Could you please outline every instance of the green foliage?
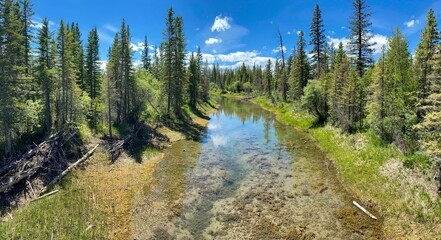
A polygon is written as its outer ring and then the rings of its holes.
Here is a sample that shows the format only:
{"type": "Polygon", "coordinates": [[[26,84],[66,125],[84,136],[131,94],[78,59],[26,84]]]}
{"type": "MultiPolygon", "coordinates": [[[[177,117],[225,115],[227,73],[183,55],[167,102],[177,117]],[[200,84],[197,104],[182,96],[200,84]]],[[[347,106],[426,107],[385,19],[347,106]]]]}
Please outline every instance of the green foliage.
{"type": "Polygon", "coordinates": [[[304,34],[303,31],[300,31],[298,40],[297,41],[297,50],[295,54],[288,81],[289,85],[289,93],[294,100],[299,100],[303,94],[303,89],[307,84],[310,77],[310,67],[307,55],[306,56],[305,48],[306,44],[303,38],[304,34]]]}
{"type": "Polygon", "coordinates": [[[327,117],[326,105],[325,90],[322,85],[322,81],[318,80],[310,80],[304,89],[304,94],[301,100],[302,106],[306,109],[317,118],[318,123],[324,123],[327,117]]]}
{"type": "Polygon", "coordinates": [[[135,109],[136,109],[135,115],[137,120],[141,120],[149,118],[153,118],[157,117],[165,111],[164,107],[161,108],[162,102],[161,86],[161,82],[153,76],[153,74],[149,72],[142,68],[143,69],[138,69],[135,73],[136,95],[135,109]]]}

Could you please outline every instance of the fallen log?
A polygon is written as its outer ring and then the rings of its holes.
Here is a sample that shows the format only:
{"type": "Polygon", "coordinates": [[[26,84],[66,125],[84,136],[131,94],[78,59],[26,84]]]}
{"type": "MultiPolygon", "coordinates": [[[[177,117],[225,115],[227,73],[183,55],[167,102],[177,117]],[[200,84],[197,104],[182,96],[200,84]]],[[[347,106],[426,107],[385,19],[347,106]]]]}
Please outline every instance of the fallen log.
{"type": "Polygon", "coordinates": [[[56,177],[43,188],[41,192],[43,193],[47,191],[47,189],[54,185],[55,184],[59,181],[72,169],[92,155],[93,153],[99,145],[98,143],[95,147],[90,150],[81,158],[71,165],[59,175],[56,177]]]}
{"type": "Polygon", "coordinates": [[[33,175],[38,169],[43,164],[39,164],[39,165],[33,168],[26,171],[21,172],[17,175],[14,175],[8,178],[8,182],[0,187],[0,193],[4,192],[9,189],[17,183],[26,178],[33,175]]]}
{"type": "Polygon", "coordinates": [[[59,190],[58,188],[57,190],[55,190],[46,194],[43,195],[32,200],[30,201],[35,201],[46,197],[54,194],[60,191],[59,190]]]}
{"type": "Polygon", "coordinates": [[[364,212],[366,214],[373,219],[377,220],[377,217],[376,217],[371,213],[368,211],[355,201],[353,201],[353,204],[358,208],[364,212]]]}

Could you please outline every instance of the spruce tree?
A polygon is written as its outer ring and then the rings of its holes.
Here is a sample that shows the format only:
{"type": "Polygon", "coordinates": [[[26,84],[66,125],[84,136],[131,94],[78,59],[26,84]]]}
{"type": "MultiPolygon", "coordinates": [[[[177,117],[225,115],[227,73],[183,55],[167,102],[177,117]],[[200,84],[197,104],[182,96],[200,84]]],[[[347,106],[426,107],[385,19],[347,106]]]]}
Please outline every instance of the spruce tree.
{"type": "Polygon", "coordinates": [[[86,51],[86,86],[87,86],[86,90],[88,94],[92,101],[99,97],[101,93],[101,81],[99,63],[99,39],[97,29],[94,27],[90,32],[88,37],[88,41],[86,51]]]}
{"type": "Polygon", "coordinates": [[[174,70],[172,65],[174,60],[173,51],[173,45],[175,34],[175,29],[174,12],[172,8],[170,8],[167,15],[166,22],[166,27],[163,32],[163,36],[164,40],[161,48],[165,51],[163,52],[164,62],[164,71],[163,71],[165,83],[165,87],[164,91],[167,96],[167,114],[170,118],[170,112],[172,105],[172,100],[173,94],[172,90],[173,78],[173,70],[174,70]]]}
{"type": "Polygon", "coordinates": [[[423,109],[425,113],[423,120],[417,127],[419,134],[422,148],[436,160],[438,164],[441,163],[441,116],[441,46],[437,45],[435,48],[435,54],[433,55],[433,59],[430,63],[433,67],[431,73],[428,77],[428,83],[429,81],[427,92],[428,96],[425,100],[423,109]]]}
{"type": "Polygon", "coordinates": [[[313,48],[310,53],[312,54],[313,66],[315,73],[315,77],[320,77],[322,72],[323,57],[324,51],[324,46],[326,41],[325,32],[323,21],[320,9],[318,4],[316,4],[314,11],[311,25],[310,30],[310,37],[311,39],[309,44],[313,46],[313,48]]]}
{"type": "Polygon", "coordinates": [[[416,50],[415,59],[415,75],[417,79],[419,91],[418,92],[418,96],[422,104],[427,97],[429,93],[429,89],[428,78],[431,74],[433,66],[432,58],[434,57],[436,47],[439,42],[440,35],[438,31],[436,18],[432,9],[430,9],[427,16],[426,25],[424,30],[421,35],[420,42],[416,50]]]}
{"type": "Polygon", "coordinates": [[[272,76],[271,65],[271,61],[272,60],[268,59],[264,73],[264,87],[265,91],[268,96],[271,96],[272,86],[272,76]]]}
{"type": "Polygon", "coordinates": [[[151,71],[151,61],[150,59],[148,45],[147,36],[145,36],[144,39],[142,54],[141,58],[142,66],[145,70],[150,71],[151,71]]]}
{"type": "MultiPolygon", "coordinates": [[[[389,41],[389,48],[386,53],[384,61],[384,92],[377,93],[381,90],[376,88],[373,95],[383,95],[384,102],[376,104],[383,104],[384,108],[377,108],[371,109],[370,115],[379,116],[383,114],[378,112],[384,110],[384,118],[380,124],[380,118],[371,118],[372,124],[377,126],[382,125],[384,129],[382,136],[385,141],[395,141],[400,146],[403,151],[407,152],[410,146],[409,143],[414,138],[412,129],[416,116],[415,111],[416,101],[413,95],[417,87],[417,84],[411,73],[411,58],[408,49],[408,44],[398,27],[389,41]]],[[[379,101],[374,99],[374,101],[379,101]]]]}
{"type": "Polygon", "coordinates": [[[88,92],[88,89],[87,84],[85,80],[85,70],[84,55],[84,51],[81,38],[81,34],[78,23],[72,23],[71,26],[71,30],[73,39],[72,48],[72,53],[74,60],[75,69],[77,70],[76,79],[77,84],[83,91],[88,92]]]}
{"type": "Polygon", "coordinates": [[[44,110],[44,118],[43,127],[44,131],[49,130],[52,126],[52,111],[51,107],[52,103],[52,93],[54,85],[54,78],[53,65],[54,57],[51,52],[51,42],[52,34],[49,29],[49,22],[46,17],[42,22],[42,26],[39,30],[37,39],[38,41],[38,49],[37,70],[37,78],[40,84],[41,88],[43,92],[44,110]]]}
{"type": "Polygon", "coordinates": [[[22,28],[21,15],[19,5],[11,0],[4,0],[1,11],[1,26],[0,28],[2,36],[1,47],[1,57],[0,62],[2,67],[0,87],[0,104],[1,118],[3,125],[3,133],[5,136],[5,154],[7,155],[11,153],[13,140],[13,131],[14,119],[19,114],[17,103],[20,96],[20,80],[25,71],[24,64],[24,52],[22,28]]]}
{"type": "Polygon", "coordinates": [[[372,36],[370,32],[370,27],[372,24],[369,19],[372,14],[368,11],[369,7],[366,2],[366,0],[353,0],[354,13],[350,18],[350,24],[349,28],[351,32],[349,38],[350,40],[349,45],[350,55],[354,57],[357,70],[359,77],[362,77],[367,67],[373,62],[372,58],[373,48],[374,43],[371,42],[372,36]]]}
{"type": "Polygon", "coordinates": [[[341,126],[343,122],[345,109],[345,105],[342,97],[343,95],[343,90],[348,80],[349,71],[350,65],[349,67],[349,62],[345,53],[343,49],[343,45],[340,41],[336,56],[334,60],[333,67],[334,71],[333,72],[333,84],[331,92],[331,100],[330,105],[331,109],[330,113],[333,123],[338,126],[341,126]]]}
{"type": "Polygon", "coordinates": [[[310,68],[307,55],[306,56],[305,47],[306,45],[304,39],[304,34],[301,30],[298,37],[296,49],[297,49],[293,62],[289,78],[290,90],[290,94],[293,99],[300,100],[303,93],[303,89],[307,84],[307,83],[310,78],[310,68]]]}
{"type": "Polygon", "coordinates": [[[25,70],[26,74],[29,74],[29,70],[31,66],[31,42],[32,40],[31,27],[33,24],[32,19],[31,19],[34,14],[33,10],[32,9],[32,5],[29,0],[22,0],[21,4],[22,6],[21,14],[22,28],[23,41],[24,51],[24,62],[25,70]]]}

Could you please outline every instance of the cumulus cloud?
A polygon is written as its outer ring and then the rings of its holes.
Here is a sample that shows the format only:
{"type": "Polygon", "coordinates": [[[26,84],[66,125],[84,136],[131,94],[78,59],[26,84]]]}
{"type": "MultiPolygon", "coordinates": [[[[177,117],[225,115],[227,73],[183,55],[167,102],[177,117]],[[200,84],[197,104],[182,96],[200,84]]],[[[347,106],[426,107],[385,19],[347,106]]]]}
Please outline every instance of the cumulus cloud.
{"type": "Polygon", "coordinates": [[[388,38],[386,36],[379,34],[374,34],[372,37],[371,42],[376,44],[372,47],[374,47],[374,52],[376,53],[380,53],[383,45],[387,45],[388,43],[388,38]]]}
{"type": "Polygon", "coordinates": [[[340,42],[342,42],[345,49],[346,49],[348,44],[349,44],[349,39],[345,37],[341,38],[334,38],[330,36],[327,36],[329,46],[333,44],[336,49],[338,47],[340,42]]]}
{"type": "Polygon", "coordinates": [[[232,20],[231,18],[226,16],[223,19],[222,16],[216,16],[215,20],[211,28],[211,32],[217,31],[218,32],[222,32],[230,28],[231,26],[229,22],[232,20]]]}
{"type": "MultiPolygon", "coordinates": [[[[374,54],[380,53],[381,52],[381,48],[383,45],[387,45],[388,41],[388,39],[386,36],[379,34],[374,34],[371,39],[370,42],[373,43],[374,54]]],[[[327,35],[328,40],[328,44],[333,44],[336,49],[341,41],[343,44],[344,49],[347,50],[348,45],[350,41],[349,40],[349,39],[345,37],[341,38],[335,38],[328,36],[327,35]]]]}
{"type": "MultiPolygon", "coordinates": [[[[274,53],[278,53],[282,51],[281,50],[280,46],[274,49],[272,49],[273,54],[274,53]]],[[[287,50],[285,46],[283,46],[283,51],[286,52],[286,50],[287,50]]]]}
{"type": "Polygon", "coordinates": [[[210,45],[215,44],[222,43],[222,39],[214,38],[210,38],[206,40],[205,43],[206,45],[210,45]]]}
{"type": "Polygon", "coordinates": [[[144,47],[144,43],[142,42],[138,42],[137,44],[133,43],[130,43],[130,46],[133,51],[138,52],[142,52],[142,51],[144,47]]]}
{"type": "Polygon", "coordinates": [[[405,25],[409,28],[411,28],[415,26],[417,24],[419,24],[419,20],[412,19],[412,20],[405,22],[404,25],[405,25]]]}
{"type": "Polygon", "coordinates": [[[217,55],[217,58],[223,62],[231,62],[246,61],[257,56],[257,52],[255,51],[247,51],[245,52],[239,51],[235,52],[234,52],[226,54],[221,54],[217,55]]]}
{"type": "Polygon", "coordinates": [[[210,65],[215,63],[219,63],[220,68],[224,69],[227,68],[234,68],[242,66],[243,63],[247,66],[251,66],[256,65],[265,66],[269,59],[274,63],[276,59],[272,57],[259,56],[259,53],[256,51],[239,51],[226,54],[218,54],[202,53],[202,58],[207,61],[210,65]]]}

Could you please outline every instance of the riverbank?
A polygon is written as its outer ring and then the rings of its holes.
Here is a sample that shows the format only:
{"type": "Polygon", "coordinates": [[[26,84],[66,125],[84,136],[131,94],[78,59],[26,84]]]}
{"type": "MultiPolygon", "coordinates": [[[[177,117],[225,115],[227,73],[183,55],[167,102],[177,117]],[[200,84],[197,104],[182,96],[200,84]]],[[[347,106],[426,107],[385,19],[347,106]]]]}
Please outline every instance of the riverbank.
{"type": "MultiPolygon", "coordinates": [[[[377,138],[370,133],[341,134],[339,130],[329,126],[312,127],[315,119],[306,113],[299,111],[300,107],[288,104],[274,106],[266,97],[257,97],[249,100],[263,108],[276,114],[279,121],[309,133],[332,161],[337,169],[338,175],[343,184],[361,200],[372,203],[384,215],[384,230],[387,239],[435,239],[440,236],[441,222],[441,200],[437,192],[436,185],[432,177],[428,164],[423,163],[426,159],[418,156],[406,157],[394,145],[385,145],[377,138]],[[404,166],[411,161],[410,167],[404,166]]],[[[237,94],[234,98],[241,98],[237,94]]]]}
{"type": "MultiPolygon", "coordinates": [[[[73,171],[61,182],[61,190],[56,194],[28,204],[11,212],[0,223],[0,239],[129,239],[132,234],[133,201],[138,192],[144,187],[150,185],[155,168],[163,159],[164,153],[160,150],[151,146],[144,146],[134,154],[129,151],[123,151],[113,164],[109,154],[104,147],[99,147],[92,157],[79,169],[73,171]]],[[[199,111],[194,112],[184,109],[192,121],[192,132],[179,132],[176,127],[161,127],[157,130],[170,140],[163,145],[170,145],[194,135],[194,129],[202,129],[208,122],[208,116],[216,110],[213,106],[217,103],[213,102],[199,106],[199,111]]],[[[90,137],[91,144],[101,142],[100,138],[90,137]]]]}

